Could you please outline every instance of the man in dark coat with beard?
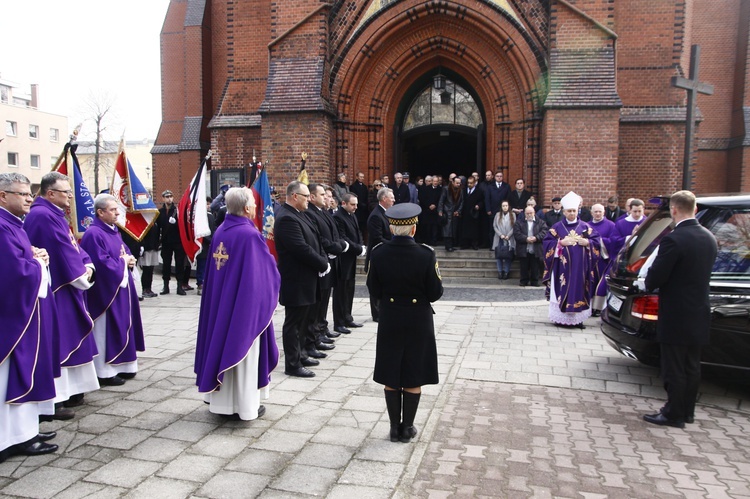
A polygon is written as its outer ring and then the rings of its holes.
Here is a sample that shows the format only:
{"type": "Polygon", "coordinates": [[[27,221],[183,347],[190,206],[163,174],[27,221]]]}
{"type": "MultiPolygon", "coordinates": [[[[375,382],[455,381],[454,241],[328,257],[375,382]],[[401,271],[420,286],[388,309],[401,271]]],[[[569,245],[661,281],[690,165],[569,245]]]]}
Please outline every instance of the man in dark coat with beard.
{"type": "Polygon", "coordinates": [[[367,280],[367,285],[371,295],[380,299],[380,320],[378,325],[374,381],[385,386],[385,396],[390,422],[390,441],[408,442],[418,433],[413,424],[420,398],[422,385],[438,383],[437,352],[431,303],[436,301],[442,296],[443,288],[434,249],[416,243],[413,238],[416,231],[417,218],[421,210],[417,204],[405,203],[388,209],[386,214],[394,237],[373,248],[367,280]]]}

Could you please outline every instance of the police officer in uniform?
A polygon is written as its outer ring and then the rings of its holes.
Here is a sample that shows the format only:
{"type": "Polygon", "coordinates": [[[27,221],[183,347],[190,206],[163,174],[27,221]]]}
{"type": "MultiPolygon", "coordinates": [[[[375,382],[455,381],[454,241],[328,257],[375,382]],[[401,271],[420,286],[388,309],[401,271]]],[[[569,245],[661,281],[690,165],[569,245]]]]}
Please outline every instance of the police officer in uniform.
{"type": "Polygon", "coordinates": [[[380,299],[380,317],[378,326],[374,381],[385,386],[385,396],[390,422],[390,441],[408,442],[418,433],[413,424],[420,398],[422,385],[438,383],[437,352],[431,303],[439,299],[444,293],[435,253],[431,247],[416,243],[413,238],[421,209],[417,204],[403,203],[389,208],[385,214],[388,219],[393,238],[373,247],[367,278],[367,286],[371,296],[380,299]]]}

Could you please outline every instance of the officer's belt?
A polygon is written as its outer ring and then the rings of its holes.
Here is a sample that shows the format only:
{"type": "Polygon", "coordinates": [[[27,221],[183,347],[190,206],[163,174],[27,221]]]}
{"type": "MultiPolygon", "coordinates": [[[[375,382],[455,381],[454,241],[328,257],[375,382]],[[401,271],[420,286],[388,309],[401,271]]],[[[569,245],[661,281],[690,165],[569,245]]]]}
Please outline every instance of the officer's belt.
{"type": "Polygon", "coordinates": [[[422,297],[406,296],[387,296],[382,300],[386,302],[397,305],[425,305],[430,303],[426,298],[422,297]]]}

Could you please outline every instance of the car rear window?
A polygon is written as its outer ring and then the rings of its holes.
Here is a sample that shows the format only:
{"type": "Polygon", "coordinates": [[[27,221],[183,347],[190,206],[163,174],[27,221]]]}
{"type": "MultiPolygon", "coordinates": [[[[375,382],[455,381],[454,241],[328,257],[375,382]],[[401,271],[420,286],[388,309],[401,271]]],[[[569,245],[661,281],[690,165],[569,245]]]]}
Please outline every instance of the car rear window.
{"type": "Polygon", "coordinates": [[[750,209],[708,208],[698,213],[697,217],[703,225],[713,233],[717,240],[718,252],[712,275],[714,279],[750,280],[750,209]]]}

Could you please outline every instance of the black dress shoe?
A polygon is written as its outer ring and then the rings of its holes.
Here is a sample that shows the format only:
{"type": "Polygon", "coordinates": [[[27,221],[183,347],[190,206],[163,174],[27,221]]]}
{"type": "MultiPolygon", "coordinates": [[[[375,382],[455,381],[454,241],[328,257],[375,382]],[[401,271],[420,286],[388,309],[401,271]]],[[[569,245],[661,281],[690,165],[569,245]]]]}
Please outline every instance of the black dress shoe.
{"type": "Polygon", "coordinates": [[[350,334],[351,332],[351,330],[343,326],[338,326],[334,328],[334,332],[335,331],[342,334],[350,334]]]}
{"type": "Polygon", "coordinates": [[[321,343],[328,345],[332,345],[335,343],[334,340],[333,340],[329,338],[325,335],[321,335],[318,339],[318,342],[321,343]]]}
{"type": "Polygon", "coordinates": [[[693,424],[695,422],[694,417],[695,416],[686,416],[685,423],[689,424],[693,424]]]}
{"type": "Polygon", "coordinates": [[[148,290],[143,292],[143,296],[146,298],[150,298],[157,297],[158,295],[152,291],[150,290],[148,290]]]}
{"type": "Polygon", "coordinates": [[[117,376],[118,377],[126,380],[133,379],[136,375],[138,373],[134,372],[124,372],[122,373],[118,373],[117,376]]]}
{"type": "Polygon", "coordinates": [[[191,291],[195,289],[194,287],[193,287],[188,284],[184,284],[180,287],[184,290],[187,291],[191,291]]]}
{"type": "Polygon", "coordinates": [[[178,286],[177,289],[177,295],[186,295],[186,291],[180,286],[178,286]]]}
{"type": "Polygon", "coordinates": [[[161,292],[158,294],[163,295],[165,295],[170,293],[169,287],[167,286],[165,286],[161,292]]]}
{"type": "Polygon", "coordinates": [[[341,336],[341,333],[335,332],[337,331],[332,331],[328,330],[325,335],[329,338],[337,338],[341,336]]]}
{"type": "Polygon", "coordinates": [[[326,358],[328,354],[321,352],[317,349],[312,349],[314,350],[308,350],[307,353],[308,356],[317,359],[326,358]]]}
{"type": "Polygon", "coordinates": [[[260,405],[258,409],[258,418],[263,416],[266,412],[266,409],[264,405],[260,405]]]}
{"type": "Polygon", "coordinates": [[[665,426],[669,426],[679,428],[685,428],[685,422],[675,420],[671,420],[666,417],[660,413],[649,415],[644,415],[643,418],[645,421],[656,425],[665,426]]]}
{"type": "Polygon", "coordinates": [[[114,376],[109,378],[98,378],[98,383],[99,381],[100,386],[121,386],[125,384],[125,380],[118,376],[114,376]]]}
{"type": "Polygon", "coordinates": [[[67,401],[63,402],[64,407],[70,408],[79,406],[83,404],[84,396],[83,392],[80,394],[76,394],[71,396],[67,401]]]}
{"type": "Polygon", "coordinates": [[[39,441],[45,442],[54,439],[57,435],[58,434],[54,431],[50,431],[52,432],[40,432],[37,437],[39,441]]]}
{"type": "Polygon", "coordinates": [[[34,456],[52,453],[58,450],[58,445],[54,444],[49,444],[39,441],[24,447],[20,447],[15,453],[17,455],[34,456]]]}
{"type": "Polygon", "coordinates": [[[144,297],[143,296],[139,296],[138,299],[139,301],[143,301],[144,299],[144,297]]]}
{"type": "Polygon", "coordinates": [[[335,345],[322,343],[321,342],[317,342],[315,347],[319,350],[327,351],[328,350],[333,350],[335,347],[335,345]]]}
{"type": "Polygon", "coordinates": [[[346,324],[346,327],[351,328],[358,328],[363,327],[363,324],[354,322],[351,322],[346,324]]]}
{"type": "Polygon", "coordinates": [[[306,359],[301,359],[301,364],[305,367],[312,367],[320,365],[320,361],[316,359],[312,358],[304,358],[306,359]]]}
{"type": "Polygon", "coordinates": [[[300,368],[290,371],[285,371],[285,374],[289,376],[302,377],[307,377],[305,378],[314,377],[315,373],[304,367],[300,367],[300,368]]]}
{"type": "Polygon", "coordinates": [[[379,322],[379,318],[373,317],[373,322],[379,323],[377,322],[379,322]]]}

